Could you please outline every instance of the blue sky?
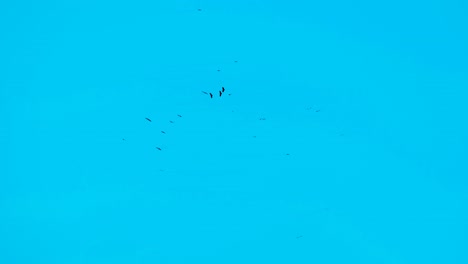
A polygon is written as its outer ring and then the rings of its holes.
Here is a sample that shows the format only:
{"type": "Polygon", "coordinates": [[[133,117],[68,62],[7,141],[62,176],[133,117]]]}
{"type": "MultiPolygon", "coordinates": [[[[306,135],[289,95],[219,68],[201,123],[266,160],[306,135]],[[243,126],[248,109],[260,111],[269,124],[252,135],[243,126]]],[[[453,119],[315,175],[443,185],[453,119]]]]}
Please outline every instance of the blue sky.
{"type": "Polygon", "coordinates": [[[1,1],[0,6],[0,178],[0,263],[399,263],[468,263],[467,135],[468,41],[466,1],[394,1],[386,3],[371,1],[141,1],[84,1],[1,1]],[[222,97],[217,96],[221,87],[227,88],[222,97]],[[201,91],[213,92],[213,100],[201,91]]]}

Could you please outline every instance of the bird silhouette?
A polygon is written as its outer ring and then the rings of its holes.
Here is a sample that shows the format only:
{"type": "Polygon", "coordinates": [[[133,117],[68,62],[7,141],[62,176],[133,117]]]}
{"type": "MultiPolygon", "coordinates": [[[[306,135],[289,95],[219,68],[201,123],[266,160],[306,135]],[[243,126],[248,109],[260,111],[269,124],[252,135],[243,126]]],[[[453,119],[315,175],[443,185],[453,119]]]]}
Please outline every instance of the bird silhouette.
{"type": "Polygon", "coordinates": [[[224,94],[225,89],[226,88],[222,87],[222,91],[224,94]]]}
{"type": "Polygon", "coordinates": [[[148,118],[144,118],[150,122],[152,122],[152,120],[148,118]]]}
{"type": "Polygon", "coordinates": [[[178,117],[182,117],[182,116],[178,114],[178,117]]]}
{"type": "Polygon", "coordinates": [[[166,134],[166,132],[164,131],[160,131],[164,134],[166,134]]]}
{"type": "Polygon", "coordinates": [[[173,121],[169,121],[171,123],[175,123],[173,121]]]}
{"type": "Polygon", "coordinates": [[[201,92],[208,95],[208,93],[204,91],[201,92]]]}
{"type": "Polygon", "coordinates": [[[211,93],[209,93],[210,97],[213,98],[213,94],[211,93]]]}
{"type": "Polygon", "coordinates": [[[219,96],[221,97],[222,96],[222,92],[220,90],[219,92],[219,96]]]}
{"type": "Polygon", "coordinates": [[[155,148],[161,151],[162,149],[158,147],[155,148]]]}

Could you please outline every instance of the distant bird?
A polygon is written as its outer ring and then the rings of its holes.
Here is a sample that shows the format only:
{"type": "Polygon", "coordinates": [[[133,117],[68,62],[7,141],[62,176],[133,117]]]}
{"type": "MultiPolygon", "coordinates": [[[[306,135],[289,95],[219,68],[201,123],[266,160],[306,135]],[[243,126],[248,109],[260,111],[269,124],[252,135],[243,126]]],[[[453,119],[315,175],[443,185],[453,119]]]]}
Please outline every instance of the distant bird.
{"type": "Polygon", "coordinates": [[[161,151],[162,149],[158,147],[155,148],[161,151]]]}
{"type": "Polygon", "coordinates": [[[125,138],[122,138],[123,141],[125,141],[125,138]]]}
{"type": "Polygon", "coordinates": [[[316,112],[320,112],[320,108],[319,110],[314,111],[316,112]]]}
{"type": "Polygon", "coordinates": [[[304,236],[301,235],[299,236],[297,236],[296,239],[302,238],[304,236]]]}
{"type": "Polygon", "coordinates": [[[166,134],[166,132],[164,131],[160,131],[164,134],[166,134]]]}
{"type": "Polygon", "coordinates": [[[238,60],[234,61],[236,63],[239,61],[236,61],[238,60]]]}
{"type": "Polygon", "coordinates": [[[219,96],[221,97],[222,96],[222,92],[220,90],[219,92],[219,96]]]}
{"type": "Polygon", "coordinates": [[[169,121],[171,123],[175,123],[173,121],[169,121]]]}
{"type": "Polygon", "coordinates": [[[287,153],[285,154],[289,156],[291,154],[287,153]]]}
{"type": "Polygon", "coordinates": [[[208,95],[208,93],[204,91],[201,92],[208,95]]]}
{"type": "Polygon", "coordinates": [[[211,93],[209,93],[210,97],[213,98],[213,94],[211,93]]]}
{"type": "Polygon", "coordinates": [[[219,72],[220,72],[220,69],[216,70],[219,72]]]}
{"type": "Polygon", "coordinates": [[[202,11],[202,9],[197,9],[198,11],[202,11]]]}
{"type": "Polygon", "coordinates": [[[224,94],[225,89],[226,88],[222,87],[222,91],[224,94]]]}
{"type": "Polygon", "coordinates": [[[182,116],[178,114],[178,117],[182,117],[182,116]]]}
{"type": "Polygon", "coordinates": [[[231,96],[231,94],[227,94],[230,96],[231,96]]]}
{"type": "Polygon", "coordinates": [[[263,121],[267,119],[263,117],[258,119],[261,120],[263,121]]]}
{"type": "Polygon", "coordinates": [[[144,118],[150,122],[152,122],[152,120],[148,118],[144,118]]]}

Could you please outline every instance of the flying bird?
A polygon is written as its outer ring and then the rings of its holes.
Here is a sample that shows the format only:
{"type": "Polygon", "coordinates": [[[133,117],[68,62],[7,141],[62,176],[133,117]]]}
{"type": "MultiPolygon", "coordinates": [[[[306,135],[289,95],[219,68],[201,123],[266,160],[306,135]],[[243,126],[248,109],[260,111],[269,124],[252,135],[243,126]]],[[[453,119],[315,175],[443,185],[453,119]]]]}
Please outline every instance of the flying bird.
{"type": "Polygon", "coordinates": [[[152,122],[152,120],[148,118],[144,118],[150,122],[152,122]]]}
{"type": "Polygon", "coordinates": [[[155,148],[161,151],[162,149],[158,147],[155,148]]]}
{"type": "Polygon", "coordinates": [[[222,92],[226,91],[225,90],[224,86],[223,88],[222,86],[222,92]]]}
{"type": "Polygon", "coordinates": [[[208,93],[204,91],[201,92],[208,95],[208,93]]]}
{"type": "Polygon", "coordinates": [[[211,93],[209,93],[210,97],[213,98],[213,94],[211,93]]]}
{"type": "Polygon", "coordinates": [[[175,123],[173,121],[169,121],[171,123],[175,123]]]}
{"type": "Polygon", "coordinates": [[[220,90],[219,92],[219,96],[221,97],[222,96],[222,92],[220,90]]]}
{"type": "Polygon", "coordinates": [[[160,131],[164,134],[166,134],[166,132],[162,131],[160,131]]]}
{"type": "Polygon", "coordinates": [[[178,114],[178,117],[182,117],[182,116],[178,114]]]}

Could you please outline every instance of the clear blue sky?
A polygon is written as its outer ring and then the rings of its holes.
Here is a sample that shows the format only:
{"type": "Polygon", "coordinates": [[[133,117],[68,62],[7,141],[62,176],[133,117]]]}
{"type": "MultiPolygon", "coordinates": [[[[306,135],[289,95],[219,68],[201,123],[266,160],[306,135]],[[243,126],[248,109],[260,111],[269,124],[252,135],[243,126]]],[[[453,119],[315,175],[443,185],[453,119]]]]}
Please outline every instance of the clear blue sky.
{"type": "Polygon", "coordinates": [[[21,1],[6,0],[0,2],[0,264],[198,263],[426,263],[468,263],[468,103],[468,5],[466,1],[261,1],[257,0],[201,1],[21,1]],[[219,98],[218,91],[224,86],[227,91],[219,98]],[[213,92],[213,100],[201,91],[213,92]]]}

